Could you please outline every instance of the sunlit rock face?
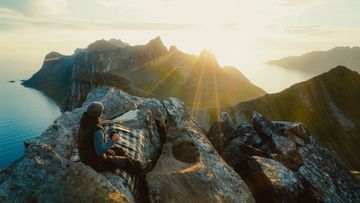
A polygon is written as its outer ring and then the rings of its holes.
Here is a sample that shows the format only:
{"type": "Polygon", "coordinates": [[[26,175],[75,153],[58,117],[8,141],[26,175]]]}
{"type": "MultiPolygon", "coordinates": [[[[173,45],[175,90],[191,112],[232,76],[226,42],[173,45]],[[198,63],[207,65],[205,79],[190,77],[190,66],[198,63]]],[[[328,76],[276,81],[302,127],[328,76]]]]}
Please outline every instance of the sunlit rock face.
{"type": "Polygon", "coordinates": [[[304,188],[302,184],[301,179],[293,172],[275,160],[258,156],[254,156],[248,161],[249,171],[249,175],[252,181],[252,185],[255,189],[255,194],[258,198],[258,202],[262,201],[263,202],[269,201],[280,202],[294,202],[298,201],[305,196],[304,192],[304,188]]]}
{"type": "Polygon", "coordinates": [[[132,96],[118,89],[107,87],[100,87],[91,91],[82,107],[64,113],[38,138],[27,144],[24,156],[6,168],[0,171],[0,202],[140,202],[182,202],[186,201],[195,202],[255,202],[252,194],[243,180],[232,168],[225,163],[190,116],[183,102],[175,98],[164,100],[132,96]],[[80,117],[87,107],[92,101],[100,101],[105,105],[104,119],[112,118],[125,127],[141,134],[144,138],[144,150],[140,159],[145,160],[152,160],[152,168],[145,180],[136,184],[138,189],[134,190],[128,186],[126,178],[111,172],[98,173],[89,167],[76,160],[76,138],[80,117]]]}
{"type": "Polygon", "coordinates": [[[162,149],[162,152],[154,169],[148,174],[147,179],[149,187],[150,198],[152,202],[254,202],[253,197],[247,186],[240,176],[233,171],[221,158],[192,119],[184,118],[183,114],[179,111],[172,111],[171,114],[175,122],[168,126],[166,141],[162,149]]]}
{"type": "MultiPolygon", "coordinates": [[[[308,80],[294,85],[279,93],[271,94],[246,102],[240,103],[230,110],[234,115],[234,120],[238,125],[245,121],[251,121],[253,111],[257,111],[265,116],[274,120],[281,120],[302,122],[309,128],[320,144],[335,150],[345,162],[345,164],[353,170],[360,171],[360,148],[358,147],[360,144],[360,108],[358,108],[360,101],[360,74],[343,66],[339,66],[327,72],[308,80]]],[[[283,147],[284,141],[280,136],[277,143],[278,147],[283,147]]],[[[295,143],[302,140],[294,139],[290,140],[295,143]]],[[[290,150],[294,147],[287,144],[290,150]]]]}
{"type": "MultiPolygon", "coordinates": [[[[258,113],[254,112],[253,115],[252,125],[247,123],[243,123],[237,127],[236,133],[227,127],[217,131],[213,131],[214,134],[208,135],[211,139],[213,145],[217,146],[221,143],[226,143],[222,150],[218,151],[226,162],[238,172],[245,181],[252,191],[257,202],[356,202],[360,201],[360,183],[350,172],[335,152],[320,146],[314,137],[306,127],[301,123],[278,121],[269,121],[265,117],[258,113]],[[226,140],[230,137],[232,137],[231,141],[226,140]]],[[[215,128],[219,123],[214,123],[215,128]]]]}

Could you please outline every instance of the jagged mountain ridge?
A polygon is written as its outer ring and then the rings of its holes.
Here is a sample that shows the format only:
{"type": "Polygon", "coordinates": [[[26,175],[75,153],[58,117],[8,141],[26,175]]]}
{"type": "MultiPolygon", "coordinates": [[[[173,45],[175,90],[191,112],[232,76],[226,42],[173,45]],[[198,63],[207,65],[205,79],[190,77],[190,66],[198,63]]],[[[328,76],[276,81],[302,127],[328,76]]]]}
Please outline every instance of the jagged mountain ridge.
{"type": "Polygon", "coordinates": [[[221,68],[212,54],[208,51],[203,51],[198,57],[181,52],[174,45],[168,50],[158,36],[145,45],[132,46],[119,40],[99,40],[90,45],[85,49],[77,49],[73,55],[65,56],[56,53],[47,55],[41,69],[31,78],[23,83],[26,86],[38,89],[57,101],[64,110],[69,110],[81,106],[90,90],[98,86],[107,85],[118,87],[132,94],[140,96],[150,96],[160,98],[172,96],[182,99],[188,106],[193,108],[223,106],[230,106],[239,102],[255,98],[264,94],[264,90],[254,85],[235,68],[221,68]],[[101,78],[101,73],[109,78],[117,78],[123,82],[114,83],[101,78]],[[68,62],[63,60],[68,57],[68,62]]]}
{"type": "Polygon", "coordinates": [[[334,67],[340,65],[348,67],[359,72],[360,70],[360,47],[336,47],[332,49],[327,51],[315,51],[311,52],[298,56],[293,56],[285,57],[280,59],[267,61],[269,64],[279,66],[287,69],[300,71],[301,72],[313,74],[320,74],[329,70],[330,67],[334,67]]]}
{"type": "Polygon", "coordinates": [[[251,117],[252,111],[257,111],[269,118],[273,120],[278,120],[299,121],[304,123],[322,143],[334,149],[347,164],[349,166],[356,169],[360,169],[360,152],[359,148],[360,140],[360,108],[358,108],[360,101],[360,75],[356,72],[348,69],[342,66],[339,66],[327,72],[304,82],[298,83],[279,93],[266,95],[262,97],[249,101],[240,103],[231,110],[237,123],[244,121],[248,121],[251,117]]]}

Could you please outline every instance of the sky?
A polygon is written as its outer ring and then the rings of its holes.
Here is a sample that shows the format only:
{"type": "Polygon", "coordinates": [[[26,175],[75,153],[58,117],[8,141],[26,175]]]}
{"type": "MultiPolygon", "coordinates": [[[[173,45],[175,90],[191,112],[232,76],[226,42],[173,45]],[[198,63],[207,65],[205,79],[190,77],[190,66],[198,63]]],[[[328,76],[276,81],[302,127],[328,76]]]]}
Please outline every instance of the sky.
{"type": "Polygon", "coordinates": [[[6,74],[9,69],[27,78],[41,67],[44,56],[51,51],[55,51],[65,54],[72,54],[76,48],[83,48],[95,40],[116,38],[134,45],[147,43],[150,39],[160,36],[166,46],[175,45],[180,49],[190,54],[198,54],[204,49],[210,49],[215,55],[221,65],[230,65],[238,67],[251,81],[270,92],[277,92],[296,82],[309,78],[299,73],[286,71],[279,68],[265,66],[263,62],[271,59],[275,59],[291,55],[299,55],[309,51],[318,50],[327,50],[337,46],[360,46],[360,16],[358,12],[360,8],[360,1],[355,0],[201,0],[52,0],[0,0],[0,46],[1,50],[0,61],[0,74],[6,74]]]}

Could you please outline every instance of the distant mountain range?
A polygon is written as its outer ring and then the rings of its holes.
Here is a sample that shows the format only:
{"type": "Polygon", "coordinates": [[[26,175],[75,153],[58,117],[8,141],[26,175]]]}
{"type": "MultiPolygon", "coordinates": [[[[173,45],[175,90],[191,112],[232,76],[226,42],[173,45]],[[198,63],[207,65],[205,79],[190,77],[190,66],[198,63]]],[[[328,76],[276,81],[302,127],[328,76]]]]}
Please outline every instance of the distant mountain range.
{"type": "Polygon", "coordinates": [[[316,136],[321,142],[335,150],[346,162],[350,167],[360,169],[360,85],[360,74],[343,66],[338,66],[325,73],[306,81],[294,85],[279,93],[273,94],[268,94],[262,97],[236,105],[231,111],[237,123],[241,123],[245,121],[251,121],[252,112],[256,111],[274,120],[298,121],[304,123],[316,136]]]}
{"type": "Polygon", "coordinates": [[[165,97],[177,97],[184,101],[187,106],[191,108],[193,113],[199,108],[232,106],[241,101],[249,100],[264,95],[265,91],[253,84],[235,67],[221,67],[211,52],[206,50],[198,56],[183,53],[174,46],[167,49],[158,36],[145,45],[132,46],[120,40],[100,40],[91,44],[85,49],[77,49],[73,55],[67,56],[54,52],[49,53],[45,58],[42,68],[28,80],[22,83],[26,86],[41,90],[56,101],[63,110],[70,110],[81,105],[85,100],[89,91],[99,86],[107,85],[116,87],[138,96],[148,96],[160,98],[165,97]]]}
{"type": "Polygon", "coordinates": [[[319,74],[328,71],[332,67],[339,66],[337,65],[342,65],[357,71],[360,72],[360,47],[337,47],[327,51],[318,51],[310,52],[300,56],[291,56],[283,58],[276,60],[272,60],[268,61],[268,64],[279,66],[287,69],[300,71],[301,72],[313,74],[319,74]]]}

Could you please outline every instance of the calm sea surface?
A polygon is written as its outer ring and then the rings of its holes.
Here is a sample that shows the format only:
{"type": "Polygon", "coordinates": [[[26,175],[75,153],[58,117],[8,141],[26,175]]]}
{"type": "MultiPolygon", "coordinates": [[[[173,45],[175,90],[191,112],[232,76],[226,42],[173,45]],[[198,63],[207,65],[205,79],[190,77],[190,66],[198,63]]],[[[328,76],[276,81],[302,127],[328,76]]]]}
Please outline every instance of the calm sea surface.
{"type": "Polygon", "coordinates": [[[0,75],[0,168],[3,168],[15,160],[21,157],[24,152],[24,147],[23,143],[32,139],[38,136],[52,123],[54,119],[60,116],[60,111],[57,105],[51,100],[42,94],[42,93],[32,89],[23,87],[18,78],[13,84],[8,81],[15,78],[1,77],[0,75]]]}

